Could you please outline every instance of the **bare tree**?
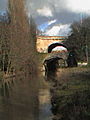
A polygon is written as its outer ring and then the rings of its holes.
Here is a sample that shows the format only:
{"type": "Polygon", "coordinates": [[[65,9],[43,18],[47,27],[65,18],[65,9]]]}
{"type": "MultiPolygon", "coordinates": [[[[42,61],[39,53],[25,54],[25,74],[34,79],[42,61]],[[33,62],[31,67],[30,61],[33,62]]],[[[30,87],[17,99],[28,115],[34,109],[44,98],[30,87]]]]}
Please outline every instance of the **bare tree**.
{"type": "Polygon", "coordinates": [[[34,30],[33,33],[34,35],[35,33],[34,26],[32,22],[29,26],[29,22],[26,16],[26,14],[24,8],[23,1],[21,0],[17,1],[19,0],[9,0],[9,8],[11,19],[10,27],[9,31],[10,29],[10,33],[11,39],[10,37],[11,51],[12,58],[13,60],[13,64],[15,61],[15,64],[13,65],[18,66],[17,68],[21,69],[18,67],[24,66],[24,63],[26,66],[26,63],[29,59],[29,65],[31,62],[31,66],[33,67],[34,70],[35,60],[34,62],[35,53],[34,55],[35,51],[35,45],[34,47],[35,42],[33,42],[35,37],[35,36],[32,35],[31,32],[32,34],[32,29],[34,30]],[[34,28],[29,28],[32,27],[34,28]]]}
{"type": "Polygon", "coordinates": [[[83,19],[82,22],[81,24],[81,22],[77,22],[73,23],[71,27],[72,29],[71,35],[68,37],[67,41],[65,41],[65,45],[66,44],[68,48],[73,49],[75,49],[78,56],[78,60],[83,61],[87,61],[88,64],[88,56],[90,56],[90,52],[89,48],[90,44],[90,28],[89,30],[90,22],[90,18],[85,18],[87,19],[83,19]]]}
{"type": "MultiPolygon", "coordinates": [[[[35,43],[36,39],[36,28],[34,24],[33,19],[30,24],[27,18],[24,8],[23,0],[9,0],[9,5],[10,23],[6,25],[1,26],[3,31],[2,34],[2,41],[3,43],[5,39],[5,35],[6,37],[5,46],[6,44],[6,40],[9,45],[8,61],[9,61],[11,69],[14,69],[15,75],[15,80],[17,80],[13,82],[16,82],[14,87],[12,87],[11,95],[9,101],[10,99],[10,104],[12,101],[12,105],[7,107],[10,107],[10,111],[12,108],[14,112],[13,113],[13,120],[19,119],[24,119],[23,117],[23,113],[26,109],[26,111],[24,114],[25,119],[27,119],[28,115],[30,120],[37,120],[37,118],[36,114],[38,114],[38,86],[37,63],[35,43]],[[15,105],[18,103],[21,109],[19,111],[18,109],[18,105],[15,105]],[[14,105],[13,107],[13,103],[15,103],[14,105]],[[18,115],[20,116],[16,116],[16,114],[18,115]],[[7,35],[4,34],[8,33],[7,34],[7,35]],[[5,33],[4,31],[5,29],[5,33]]],[[[10,114],[9,117],[9,119],[11,114],[12,116],[12,114],[8,113],[10,114]]],[[[4,56],[3,59],[5,59],[4,56]]],[[[3,54],[5,53],[4,51],[3,54]]]]}

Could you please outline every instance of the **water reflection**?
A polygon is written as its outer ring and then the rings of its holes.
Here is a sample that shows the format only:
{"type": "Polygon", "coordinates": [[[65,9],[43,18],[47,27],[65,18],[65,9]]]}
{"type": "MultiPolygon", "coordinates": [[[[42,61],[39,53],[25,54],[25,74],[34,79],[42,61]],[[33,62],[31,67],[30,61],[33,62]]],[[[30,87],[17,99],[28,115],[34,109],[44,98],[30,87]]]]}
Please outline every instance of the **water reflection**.
{"type": "Polygon", "coordinates": [[[35,84],[37,84],[36,78],[34,78],[33,76],[28,79],[20,81],[17,80],[14,84],[13,86],[11,83],[12,89],[5,84],[5,89],[1,88],[1,93],[3,94],[0,94],[0,120],[38,120],[38,113],[39,109],[38,104],[39,106],[38,99],[38,90],[37,85],[34,85],[35,84]],[[33,84],[34,86],[33,88],[33,84]]]}
{"type": "Polygon", "coordinates": [[[45,76],[44,77],[42,73],[40,77],[42,83],[43,84],[38,87],[40,87],[39,91],[37,85],[38,80],[36,80],[33,76],[28,79],[24,80],[25,79],[20,80],[16,80],[15,82],[10,84],[9,87],[6,83],[4,87],[5,87],[5,89],[1,88],[0,91],[0,120],[52,120],[53,114],[52,116],[51,107],[51,94],[50,96],[51,81],[55,80],[56,78],[56,73],[54,72],[50,72],[45,76]]]}
{"type": "Polygon", "coordinates": [[[39,97],[40,107],[39,116],[39,120],[52,120],[51,106],[50,97],[50,93],[48,89],[41,89],[39,93],[39,97]]]}
{"type": "Polygon", "coordinates": [[[42,76],[44,77],[41,77],[41,80],[43,83],[42,87],[43,86],[39,91],[39,104],[40,102],[39,109],[40,109],[39,112],[39,120],[53,120],[53,115],[51,109],[52,108],[51,101],[51,92],[50,94],[51,90],[51,86],[53,86],[53,82],[51,82],[56,80],[56,76],[57,76],[56,72],[48,71],[50,72],[46,72],[44,76],[42,72],[42,76]]]}

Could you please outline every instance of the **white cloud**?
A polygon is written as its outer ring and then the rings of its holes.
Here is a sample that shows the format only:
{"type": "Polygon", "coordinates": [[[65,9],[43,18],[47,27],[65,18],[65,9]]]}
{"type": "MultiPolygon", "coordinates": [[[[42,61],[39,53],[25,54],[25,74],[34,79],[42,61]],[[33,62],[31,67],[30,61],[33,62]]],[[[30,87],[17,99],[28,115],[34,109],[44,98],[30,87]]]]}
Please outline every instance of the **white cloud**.
{"type": "Polygon", "coordinates": [[[73,22],[76,21],[80,20],[80,17],[81,11],[83,15],[88,15],[86,16],[90,15],[89,13],[90,11],[89,12],[90,8],[89,10],[90,6],[89,8],[90,4],[90,0],[26,0],[26,5],[27,11],[31,14],[28,14],[29,16],[32,15],[32,16],[35,20],[37,25],[40,25],[53,19],[58,19],[56,20],[61,22],[60,23],[64,24],[68,24],[73,22]],[[88,14],[85,14],[85,12],[87,13],[88,11],[88,14]]]}
{"type": "Polygon", "coordinates": [[[56,23],[57,20],[56,19],[54,20],[50,21],[49,20],[48,25],[54,24],[52,23],[56,23]]]}
{"type": "Polygon", "coordinates": [[[61,36],[65,36],[69,34],[71,30],[70,25],[71,24],[64,24],[66,25],[58,24],[60,25],[56,25],[54,26],[50,29],[45,32],[45,35],[54,36],[60,35],[61,36]]]}
{"type": "Polygon", "coordinates": [[[37,9],[38,14],[42,15],[40,16],[52,17],[53,15],[51,9],[48,7],[44,6],[43,8],[39,9],[37,9]]]}
{"type": "Polygon", "coordinates": [[[67,7],[71,10],[75,12],[86,12],[87,14],[88,10],[90,13],[90,0],[67,0],[67,7]]]}
{"type": "Polygon", "coordinates": [[[47,30],[45,34],[48,35],[53,36],[58,34],[60,30],[60,25],[56,26],[54,26],[49,30],[47,30]]]}

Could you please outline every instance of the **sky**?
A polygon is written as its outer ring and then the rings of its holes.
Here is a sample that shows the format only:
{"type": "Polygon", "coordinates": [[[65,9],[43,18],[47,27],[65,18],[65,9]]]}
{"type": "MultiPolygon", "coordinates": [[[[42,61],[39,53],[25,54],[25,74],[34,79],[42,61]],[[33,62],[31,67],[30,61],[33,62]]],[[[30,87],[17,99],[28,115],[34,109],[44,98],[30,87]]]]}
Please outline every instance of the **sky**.
{"type": "MultiPolygon", "coordinates": [[[[71,30],[70,27],[71,23],[73,23],[75,21],[79,21],[81,18],[81,16],[86,17],[89,15],[90,15],[90,0],[26,0],[26,7],[28,15],[29,17],[31,14],[34,19],[37,25],[38,29],[42,31],[44,33],[42,34],[49,35],[60,35],[64,36],[69,34],[71,30]]],[[[8,0],[0,0],[0,10],[5,10],[7,6],[7,2],[6,1],[8,0]]]]}
{"type": "Polygon", "coordinates": [[[0,10],[5,10],[7,7],[7,0],[0,0],[0,10]]]}

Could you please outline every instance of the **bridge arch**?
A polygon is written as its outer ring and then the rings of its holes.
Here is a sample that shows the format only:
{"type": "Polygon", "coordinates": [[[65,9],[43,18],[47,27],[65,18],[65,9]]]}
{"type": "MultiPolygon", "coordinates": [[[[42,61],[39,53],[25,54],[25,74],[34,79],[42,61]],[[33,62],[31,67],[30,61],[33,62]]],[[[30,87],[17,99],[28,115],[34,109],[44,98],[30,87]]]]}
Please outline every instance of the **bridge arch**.
{"type": "Polygon", "coordinates": [[[64,47],[68,50],[67,46],[63,45],[65,44],[59,43],[53,43],[49,45],[48,48],[48,53],[51,53],[54,48],[58,46],[60,46],[64,47]]]}

